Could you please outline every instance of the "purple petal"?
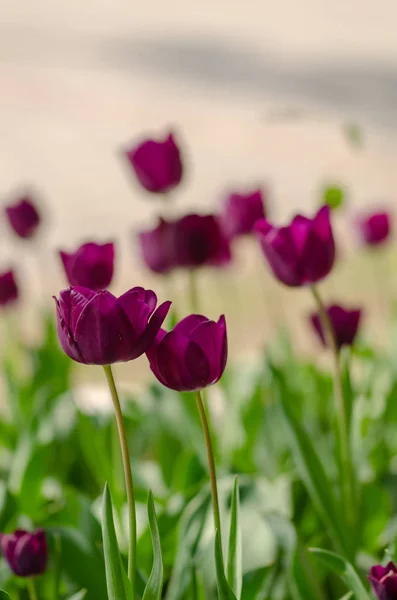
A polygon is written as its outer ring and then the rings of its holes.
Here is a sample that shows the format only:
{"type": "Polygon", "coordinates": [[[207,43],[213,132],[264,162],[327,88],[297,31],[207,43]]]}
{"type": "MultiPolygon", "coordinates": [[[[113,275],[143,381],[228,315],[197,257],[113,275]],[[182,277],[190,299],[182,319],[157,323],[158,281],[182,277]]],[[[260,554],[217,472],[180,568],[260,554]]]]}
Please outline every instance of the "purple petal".
{"type": "Polygon", "coordinates": [[[147,351],[154,342],[165,319],[169,311],[171,305],[171,301],[166,301],[159,306],[156,310],[151,317],[147,326],[142,336],[138,342],[139,355],[147,351]]]}
{"type": "MultiPolygon", "coordinates": [[[[196,343],[200,347],[208,362],[209,370],[207,374],[207,380],[206,385],[216,382],[221,376],[225,367],[225,343],[226,327],[223,315],[218,323],[208,320],[202,323],[192,331],[189,337],[191,341],[196,343]]],[[[187,357],[187,362],[189,370],[194,369],[194,363],[190,363],[187,357]]]]}
{"type": "Polygon", "coordinates": [[[208,318],[202,315],[193,314],[183,319],[174,327],[173,331],[183,335],[187,336],[199,325],[204,322],[208,321],[208,318]]]}
{"type": "Polygon", "coordinates": [[[168,387],[177,391],[186,391],[195,389],[195,383],[190,374],[187,368],[185,358],[190,341],[187,337],[172,331],[166,335],[158,346],[157,357],[157,370],[160,376],[160,380],[168,387]]]}

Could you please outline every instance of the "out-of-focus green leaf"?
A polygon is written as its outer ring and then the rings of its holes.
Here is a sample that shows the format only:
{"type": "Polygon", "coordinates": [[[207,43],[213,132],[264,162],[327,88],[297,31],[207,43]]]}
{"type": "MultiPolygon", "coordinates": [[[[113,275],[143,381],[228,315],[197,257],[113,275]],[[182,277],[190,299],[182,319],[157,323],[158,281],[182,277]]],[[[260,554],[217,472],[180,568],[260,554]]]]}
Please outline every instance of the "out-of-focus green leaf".
{"type": "Polygon", "coordinates": [[[0,590],[0,600],[10,600],[10,598],[8,594],[4,590],[0,590]]]}
{"type": "Polygon", "coordinates": [[[340,600],[351,600],[349,599],[353,598],[353,592],[349,592],[343,596],[340,600]]]}
{"type": "Polygon", "coordinates": [[[192,573],[190,591],[189,599],[193,600],[207,600],[206,591],[202,574],[200,572],[193,568],[192,573]]]}
{"type": "Polygon", "coordinates": [[[242,559],[241,536],[239,517],[239,492],[238,481],[236,477],[234,484],[232,499],[230,522],[230,527],[227,562],[227,579],[238,600],[240,599],[242,586],[242,559]]]}
{"type": "Polygon", "coordinates": [[[344,205],[346,198],[346,194],[344,190],[340,186],[334,185],[326,185],[323,191],[322,198],[322,203],[327,205],[332,209],[330,210],[335,210],[340,208],[344,205]]]}
{"type": "Polygon", "coordinates": [[[215,557],[216,575],[218,592],[218,596],[219,600],[237,600],[237,599],[225,576],[223,559],[222,554],[221,542],[218,530],[215,537],[215,557]]]}
{"type": "Polygon", "coordinates": [[[266,584],[273,571],[273,566],[267,566],[262,568],[247,572],[243,575],[242,593],[241,597],[245,600],[264,600],[265,596],[262,594],[266,588],[266,584]]]}
{"type": "Polygon", "coordinates": [[[160,600],[163,586],[163,565],[161,545],[155,509],[152,494],[150,490],[147,504],[149,524],[150,528],[153,546],[153,567],[146,586],[143,597],[143,600],[160,600]]]}
{"type": "Polygon", "coordinates": [[[338,575],[343,580],[350,591],[352,591],[356,600],[370,600],[370,596],[364,587],[359,576],[351,564],[346,560],[340,556],[332,552],[318,548],[311,548],[310,551],[315,556],[329,569],[338,575]]]}
{"type": "Polygon", "coordinates": [[[85,590],[81,590],[69,598],[69,600],[82,600],[86,598],[87,591],[85,590]]]}

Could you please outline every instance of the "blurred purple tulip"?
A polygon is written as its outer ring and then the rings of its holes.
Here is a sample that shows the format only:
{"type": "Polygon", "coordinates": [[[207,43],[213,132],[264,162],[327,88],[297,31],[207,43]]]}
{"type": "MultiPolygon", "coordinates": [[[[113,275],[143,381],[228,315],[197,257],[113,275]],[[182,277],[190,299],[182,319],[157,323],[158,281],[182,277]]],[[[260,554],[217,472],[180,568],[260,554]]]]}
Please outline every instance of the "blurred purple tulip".
{"type": "Polygon", "coordinates": [[[239,236],[252,233],[256,222],[261,219],[265,218],[265,211],[263,195],[261,189],[256,190],[248,193],[231,193],[227,198],[223,210],[221,220],[224,231],[229,238],[233,238],[239,236]]]}
{"type": "Polygon", "coordinates": [[[231,255],[230,244],[223,231],[218,218],[213,215],[204,215],[190,214],[174,222],[174,247],[176,266],[186,268],[192,268],[209,265],[219,266],[223,266],[231,261],[231,255]]]}
{"type": "Polygon", "coordinates": [[[300,215],[296,216],[288,226],[279,228],[275,227],[265,219],[258,221],[255,226],[255,231],[263,253],[275,277],[288,286],[294,287],[314,284],[326,277],[331,271],[335,258],[335,245],[330,220],[330,210],[328,206],[323,206],[312,219],[300,215]]]}
{"type": "Polygon", "coordinates": [[[29,238],[33,236],[40,223],[40,216],[37,207],[30,196],[24,196],[15,203],[6,207],[5,210],[9,224],[17,235],[22,238],[29,238]]]}
{"type": "Polygon", "coordinates": [[[125,362],[139,357],[151,346],[168,312],[171,303],[166,301],[155,310],[158,299],[153,291],[137,287],[133,288],[118,298],[107,291],[96,292],[84,287],[72,287],[60,292],[59,299],[54,298],[56,304],[58,335],[61,346],[67,355],[75,361],[87,364],[108,365],[118,362],[125,362]]]}
{"type": "Polygon", "coordinates": [[[40,575],[44,573],[47,567],[48,553],[46,537],[45,533],[42,529],[38,529],[34,533],[30,533],[24,530],[17,530],[11,534],[0,534],[0,544],[2,552],[10,568],[16,576],[29,577],[40,575]]]}
{"type": "Polygon", "coordinates": [[[157,194],[163,194],[168,192],[178,186],[181,181],[183,173],[183,168],[179,149],[171,132],[165,139],[160,141],[148,139],[126,151],[126,156],[139,182],[147,191],[157,194]]]}
{"type": "MultiPolygon", "coordinates": [[[[339,349],[345,345],[349,346],[353,344],[358,331],[361,315],[361,310],[358,309],[348,310],[338,305],[332,305],[327,308],[327,312],[332,325],[337,345],[339,349]]],[[[323,345],[327,345],[321,320],[318,313],[313,313],[310,318],[312,324],[323,345]]]]}
{"type": "Polygon", "coordinates": [[[102,245],[94,243],[87,243],[82,245],[73,253],[69,253],[62,251],[59,252],[69,284],[72,286],[80,286],[88,288],[94,291],[99,291],[107,288],[110,284],[113,276],[114,264],[114,243],[107,243],[102,245]]]}
{"type": "Polygon", "coordinates": [[[380,600],[397,600],[397,568],[393,562],[389,562],[387,566],[385,567],[378,565],[371,568],[369,576],[369,580],[377,599],[380,600]]]}
{"type": "Polygon", "coordinates": [[[139,233],[139,241],[142,257],[147,267],[156,273],[167,273],[176,266],[175,253],[175,238],[174,231],[175,227],[173,222],[160,219],[158,226],[151,230],[144,231],[139,233]]]}
{"type": "Polygon", "coordinates": [[[9,270],[0,274],[0,306],[7,306],[13,303],[18,299],[19,293],[13,270],[9,270]]]}
{"type": "Polygon", "coordinates": [[[391,215],[387,212],[380,212],[378,213],[374,213],[359,217],[356,222],[360,237],[363,243],[369,246],[376,246],[385,243],[389,238],[391,234],[391,215]]]}

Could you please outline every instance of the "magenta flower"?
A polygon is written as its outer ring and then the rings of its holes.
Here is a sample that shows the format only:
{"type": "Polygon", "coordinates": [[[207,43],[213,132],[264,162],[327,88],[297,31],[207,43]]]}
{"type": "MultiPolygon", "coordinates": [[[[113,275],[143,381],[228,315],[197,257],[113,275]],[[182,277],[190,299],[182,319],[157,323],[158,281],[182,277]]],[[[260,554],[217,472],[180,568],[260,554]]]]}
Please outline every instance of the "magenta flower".
{"type": "Polygon", "coordinates": [[[10,225],[17,235],[22,238],[29,238],[33,236],[40,223],[40,216],[37,209],[30,196],[25,196],[12,205],[7,206],[5,210],[10,225]]]}
{"type": "Polygon", "coordinates": [[[86,287],[94,291],[99,291],[107,288],[110,284],[113,276],[114,262],[114,243],[107,243],[102,245],[94,243],[86,243],[81,246],[73,253],[69,253],[62,251],[59,252],[69,284],[72,286],[81,286],[86,287]]]}
{"type": "Polygon", "coordinates": [[[386,567],[379,565],[372,567],[370,571],[369,580],[376,596],[378,600],[397,600],[397,568],[393,562],[389,562],[386,567]]]}
{"type": "Polygon", "coordinates": [[[279,228],[275,227],[265,219],[259,220],[255,226],[256,236],[261,245],[262,251],[274,275],[283,283],[288,286],[294,287],[314,284],[327,276],[331,270],[335,259],[335,245],[330,220],[330,210],[328,206],[323,206],[312,219],[300,215],[296,216],[288,226],[279,228]]]}
{"type": "Polygon", "coordinates": [[[230,239],[238,236],[252,233],[255,223],[259,220],[265,217],[264,201],[261,189],[256,190],[245,194],[239,193],[232,193],[227,197],[222,214],[222,225],[226,234],[230,239]]]}
{"type": "Polygon", "coordinates": [[[179,149],[171,133],[162,141],[158,141],[150,139],[144,141],[126,152],[126,156],[140,184],[148,191],[152,193],[166,193],[178,186],[182,179],[183,169],[179,149]]]}
{"type": "Polygon", "coordinates": [[[0,306],[7,306],[13,303],[18,299],[19,293],[13,270],[9,270],[0,274],[0,306]]]}
{"type": "Polygon", "coordinates": [[[159,273],[167,273],[176,266],[174,223],[160,218],[158,226],[151,230],[144,231],[139,233],[139,240],[142,256],[146,266],[154,272],[159,273]]]}
{"type": "Polygon", "coordinates": [[[11,570],[17,575],[23,577],[30,577],[40,575],[44,573],[47,565],[48,553],[46,537],[45,533],[42,529],[38,529],[34,533],[30,533],[24,530],[17,530],[11,534],[0,534],[0,542],[1,550],[11,570]]]}
{"type": "Polygon", "coordinates": [[[385,212],[379,212],[360,217],[357,220],[358,231],[363,243],[369,246],[374,246],[381,245],[389,239],[391,232],[391,217],[389,213],[385,212]]]}
{"type": "MultiPolygon", "coordinates": [[[[348,310],[338,305],[332,305],[327,308],[327,312],[333,328],[338,349],[345,345],[349,346],[353,345],[356,336],[358,331],[361,314],[361,310],[358,309],[348,310]]],[[[313,313],[310,317],[311,322],[316,332],[324,346],[327,345],[321,321],[318,313],[313,313]]]]}
{"type": "Polygon", "coordinates": [[[139,357],[152,345],[167,314],[171,303],[166,301],[156,309],[157,297],[153,291],[137,287],[133,288],[118,298],[107,291],[96,292],[84,287],[72,287],[60,292],[59,299],[54,298],[56,303],[58,335],[61,346],[67,355],[75,361],[86,364],[109,365],[118,362],[125,362],[139,357]]]}
{"type": "Polygon", "coordinates": [[[186,268],[193,268],[206,265],[223,266],[231,261],[231,255],[230,244],[223,231],[219,221],[214,215],[204,215],[190,214],[180,219],[174,223],[174,246],[176,266],[186,268]]]}
{"type": "Polygon", "coordinates": [[[155,342],[146,353],[153,373],[163,385],[177,391],[197,391],[215,383],[220,379],[226,366],[228,349],[225,317],[222,315],[217,322],[212,321],[201,315],[190,315],[177,324],[171,332],[159,331],[155,342]]]}

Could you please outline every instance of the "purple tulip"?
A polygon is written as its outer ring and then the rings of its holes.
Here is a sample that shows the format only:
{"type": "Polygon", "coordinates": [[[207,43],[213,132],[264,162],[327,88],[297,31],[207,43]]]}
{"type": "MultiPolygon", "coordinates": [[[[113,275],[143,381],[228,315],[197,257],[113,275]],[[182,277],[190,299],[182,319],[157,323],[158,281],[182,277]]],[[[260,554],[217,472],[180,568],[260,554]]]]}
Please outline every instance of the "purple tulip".
{"type": "Polygon", "coordinates": [[[179,149],[171,133],[162,141],[158,141],[150,139],[144,141],[126,152],[126,156],[140,184],[149,192],[159,194],[168,192],[178,186],[182,179],[183,169],[179,149]]]}
{"type": "Polygon", "coordinates": [[[142,256],[146,266],[154,272],[159,273],[167,273],[176,265],[175,254],[175,238],[174,231],[175,227],[173,222],[160,219],[159,225],[156,228],[139,233],[139,240],[142,256]]]}
{"type": "Polygon", "coordinates": [[[5,210],[10,225],[17,235],[22,238],[29,238],[33,236],[40,223],[40,216],[37,209],[30,196],[25,196],[12,205],[7,206],[5,210]]]}
{"type": "Polygon", "coordinates": [[[160,329],[155,342],[146,353],[152,370],[157,379],[165,386],[177,391],[197,391],[215,383],[220,379],[226,366],[228,349],[225,317],[222,315],[217,322],[212,321],[201,315],[190,315],[177,324],[172,331],[168,333],[160,329]]]}
{"type": "MultiPolygon", "coordinates": [[[[332,305],[327,308],[327,312],[332,325],[337,345],[340,348],[345,345],[349,346],[353,345],[358,329],[361,316],[361,311],[358,309],[348,310],[338,305],[332,305]]],[[[319,314],[314,312],[310,317],[311,322],[322,343],[326,346],[327,344],[319,314]]]]}
{"type": "Polygon", "coordinates": [[[328,206],[323,206],[312,219],[300,215],[296,216],[288,226],[277,228],[264,219],[258,221],[255,227],[256,234],[264,255],[274,275],[283,283],[288,286],[294,287],[314,284],[327,276],[331,270],[335,259],[335,245],[330,220],[330,210],[328,206]]]}
{"type": "Polygon", "coordinates": [[[233,193],[228,196],[225,203],[222,216],[222,225],[226,234],[230,239],[238,236],[252,233],[255,223],[259,220],[265,217],[264,201],[262,191],[258,189],[252,192],[244,194],[238,193],[233,193]]]}
{"type": "Polygon", "coordinates": [[[17,575],[23,577],[30,577],[40,575],[44,573],[47,565],[48,553],[46,537],[45,533],[41,528],[32,533],[22,530],[17,530],[11,534],[0,534],[0,544],[2,552],[11,570],[17,575]]]}
{"type": "Polygon", "coordinates": [[[0,273],[0,306],[6,306],[11,304],[17,300],[19,295],[18,289],[13,271],[10,270],[6,272],[0,273]]]}
{"type": "Polygon", "coordinates": [[[393,562],[389,562],[386,567],[379,565],[372,567],[370,571],[369,580],[376,596],[378,600],[397,600],[397,568],[393,562]]]}
{"type": "Polygon", "coordinates": [[[231,261],[231,257],[230,244],[223,231],[219,221],[214,215],[204,215],[190,214],[180,219],[174,223],[174,246],[176,266],[186,268],[193,268],[206,265],[223,266],[231,261]]]}
{"type": "Polygon", "coordinates": [[[99,291],[108,287],[111,282],[113,276],[114,262],[114,243],[107,243],[102,245],[94,243],[86,243],[81,246],[73,253],[59,252],[69,284],[72,286],[81,286],[86,287],[94,291],[99,291]]]}
{"type": "Polygon", "coordinates": [[[380,245],[387,241],[391,233],[391,217],[389,213],[385,212],[379,212],[360,217],[357,220],[357,225],[359,233],[363,243],[369,246],[375,246],[380,245]]]}
{"type": "Polygon", "coordinates": [[[75,361],[86,364],[107,365],[117,362],[125,362],[139,357],[151,346],[168,312],[171,302],[165,302],[156,309],[157,297],[153,291],[137,287],[133,288],[118,298],[107,291],[95,292],[85,287],[72,287],[60,292],[59,299],[54,298],[56,303],[58,335],[61,346],[67,355],[75,361]]]}

